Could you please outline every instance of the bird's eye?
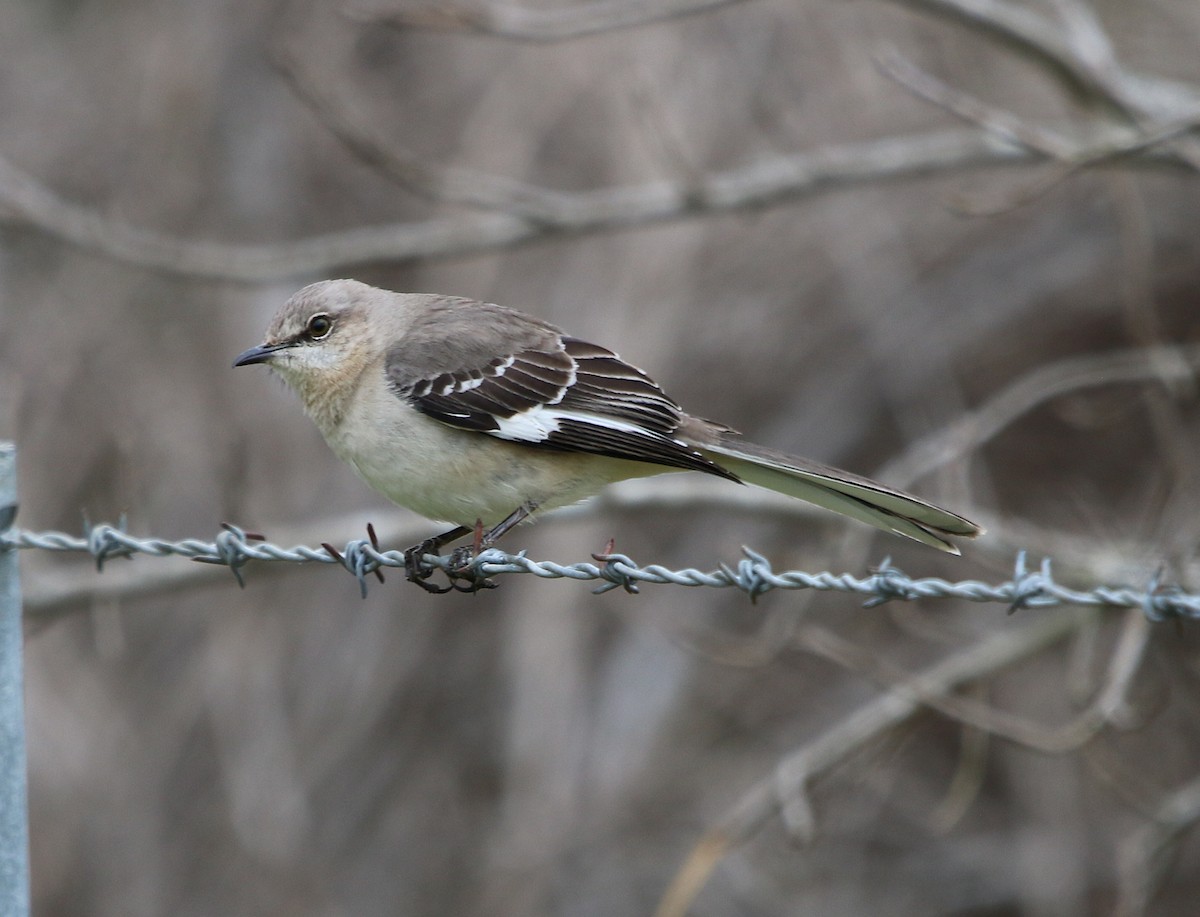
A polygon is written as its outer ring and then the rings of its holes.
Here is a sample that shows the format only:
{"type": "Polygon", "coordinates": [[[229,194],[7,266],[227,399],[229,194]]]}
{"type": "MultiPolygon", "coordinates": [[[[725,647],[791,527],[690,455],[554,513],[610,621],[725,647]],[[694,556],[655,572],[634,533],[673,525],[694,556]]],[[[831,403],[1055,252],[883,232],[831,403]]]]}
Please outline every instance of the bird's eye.
{"type": "Polygon", "coordinates": [[[315,341],[320,340],[328,336],[333,327],[333,321],[330,316],[324,313],[319,313],[314,315],[309,319],[305,329],[306,336],[311,340],[315,341]]]}

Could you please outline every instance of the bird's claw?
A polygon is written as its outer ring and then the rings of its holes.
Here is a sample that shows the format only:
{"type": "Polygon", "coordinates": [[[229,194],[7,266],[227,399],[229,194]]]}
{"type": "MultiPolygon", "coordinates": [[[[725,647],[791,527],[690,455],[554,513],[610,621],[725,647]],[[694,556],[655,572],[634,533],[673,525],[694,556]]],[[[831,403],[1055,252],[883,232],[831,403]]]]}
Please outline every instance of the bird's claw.
{"type": "Polygon", "coordinates": [[[404,553],[405,571],[407,580],[419,586],[426,591],[433,594],[443,594],[453,590],[453,585],[442,587],[427,581],[439,569],[427,563],[424,559],[426,554],[435,553],[439,547],[436,538],[430,538],[408,549],[404,553]]]}
{"type": "Polygon", "coordinates": [[[441,546],[436,538],[430,538],[404,552],[406,578],[428,592],[434,594],[443,594],[453,591],[475,593],[481,590],[497,588],[499,584],[485,576],[471,565],[478,553],[474,545],[456,548],[450,555],[450,562],[445,571],[449,581],[448,585],[442,586],[429,582],[430,577],[440,569],[425,561],[425,555],[437,553],[441,546]]]}
{"type": "Polygon", "coordinates": [[[459,592],[475,593],[483,589],[492,589],[497,588],[499,584],[482,574],[473,564],[478,552],[482,549],[482,544],[456,548],[451,554],[451,562],[447,571],[451,587],[459,592]],[[465,581],[466,585],[459,585],[459,580],[465,581]]]}

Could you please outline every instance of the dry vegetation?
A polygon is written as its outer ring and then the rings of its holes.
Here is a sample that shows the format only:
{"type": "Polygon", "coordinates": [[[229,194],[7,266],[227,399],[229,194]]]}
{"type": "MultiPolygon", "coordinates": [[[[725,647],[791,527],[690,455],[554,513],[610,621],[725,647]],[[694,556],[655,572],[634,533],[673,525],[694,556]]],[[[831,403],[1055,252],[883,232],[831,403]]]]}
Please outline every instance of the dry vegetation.
{"type": "MultiPolygon", "coordinates": [[[[395,289],[445,291],[520,306],[642,363],[689,409],[737,425],[756,440],[885,477],[981,519],[990,534],[955,560],[820,516],[748,513],[719,482],[699,481],[686,505],[644,507],[646,491],[519,532],[508,546],[570,562],[615,541],[638,561],[711,568],[749,543],[784,567],[862,571],[888,554],[910,574],[1004,579],[1019,548],[1050,555],[1070,583],[1174,581],[1198,589],[1200,257],[1200,5],[1191,0],[807,0],[581,0],[529,3],[10,0],[0,10],[0,435],[19,443],[24,528],[80,530],[81,512],[163,537],[210,537],[221,520],[312,544],[385,520],[393,547],[431,529],[386,507],[331,456],[293,399],[263,373],[229,368],[286,294],[314,278],[348,275],[395,289]]],[[[735,593],[662,587],[592,596],[584,585],[512,577],[480,596],[428,596],[393,576],[361,602],[353,581],[326,568],[251,567],[244,592],[224,572],[127,594],[154,559],[115,569],[121,587],[62,602],[62,582],[104,587],[109,578],[32,551],[24,554],[34,912],[49,915],[635,915],[1184,914],[1200,899],[1200,652],[1195,623],[1150,625],[1138,612],[1044,612],[941,602],[863,608],[852,596],[777,592],[753,605],[735,593]]]]}

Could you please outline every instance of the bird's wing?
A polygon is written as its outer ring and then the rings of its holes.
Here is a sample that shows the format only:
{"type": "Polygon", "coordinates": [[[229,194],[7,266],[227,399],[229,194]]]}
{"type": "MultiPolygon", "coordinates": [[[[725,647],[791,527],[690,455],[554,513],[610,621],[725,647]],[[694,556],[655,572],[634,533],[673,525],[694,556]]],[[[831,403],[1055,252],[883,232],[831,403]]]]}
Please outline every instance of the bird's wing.
{"type": "Polygon", "coordinates": [[[391,389],[423,413],[446,424],[529,446],[568,452],[583,452],[685,469],[699,470],[736,480],[736,476],[676,437],[683,412],[648,376],[607,349],[562,334],[537,321],[503,310],[487,315],[489,331],[503,330],[480,341],[481,316],[455,333],[452,324],[471,319],[459,309],[437,318],[437,334],[411,333],[388,354],[386,369],[391,389]]]}

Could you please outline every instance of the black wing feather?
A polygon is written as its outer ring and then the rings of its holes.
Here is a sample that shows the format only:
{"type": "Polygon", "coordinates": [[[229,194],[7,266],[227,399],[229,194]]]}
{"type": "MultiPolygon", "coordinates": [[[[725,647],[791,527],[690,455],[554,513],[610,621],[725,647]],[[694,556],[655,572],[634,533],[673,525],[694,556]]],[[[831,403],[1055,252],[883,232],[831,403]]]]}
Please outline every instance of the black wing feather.
{"type": "Polygon", "coordinates": [[[402,376],[398,358],[387,370],[394,391],[426,415],[454,427],[483,433],[531,447],[569,452],[582,452],[705,472],[735,480],[740,479],[675,437],[683,415],[678,405],[646,374],[606,349],[572,337],[556,337],[539,347],[519,351],[509,358],[493,358],[488,363],[414,379],[409,366],[402,376]],[[517,434],[507,420],[541,413],[552,414],[547,431],[539,436],[517,434]]]}

